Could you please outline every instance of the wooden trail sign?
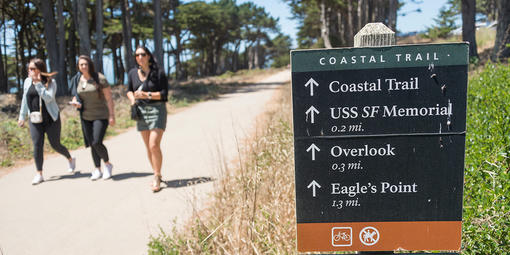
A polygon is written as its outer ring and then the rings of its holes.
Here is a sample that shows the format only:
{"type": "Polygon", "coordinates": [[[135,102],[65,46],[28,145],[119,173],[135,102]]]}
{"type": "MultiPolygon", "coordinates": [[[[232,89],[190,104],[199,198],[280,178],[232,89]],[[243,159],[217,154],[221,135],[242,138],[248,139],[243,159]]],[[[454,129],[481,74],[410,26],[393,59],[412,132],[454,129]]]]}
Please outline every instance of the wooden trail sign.
{"type": "Polygon", "coordinates": [[[384,251],[400,249],[415,250],[459,250],[461,241],[462,201],[466,119],[468,45],[464,43],[443,44],[291,51],[294,133],[297,230],[298,251],[384,251]]]}

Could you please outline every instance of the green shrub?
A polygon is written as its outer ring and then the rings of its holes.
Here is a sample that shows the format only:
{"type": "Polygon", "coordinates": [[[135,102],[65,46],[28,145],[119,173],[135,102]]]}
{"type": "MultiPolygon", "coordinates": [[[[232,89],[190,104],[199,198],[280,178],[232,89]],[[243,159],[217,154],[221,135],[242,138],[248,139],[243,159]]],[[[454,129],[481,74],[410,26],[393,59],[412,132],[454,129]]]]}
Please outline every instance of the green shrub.
{"type": "Polygon", "coordinates": [[[488,63],[485,67],[484,71],[470,80],[468,91],[468,97],[465,176],[464,197],[463,254],[508,254],[509,247],[510,213],[509,207],[510,183],[509,169],[510,163],[509,157],[510,147],[510,70],[509,66],[488,63]]]}
{"type": "Polygon", "coordinates": [[[13,119],[3,119],[0,123],[0,150],[2,150],[2,155],[0,158],[0,166],[5,167],[12,166],[16,159],[22,158],[26,159],[31,157],[32,148],[31,143],[31,139],[27,128],[21,128],[17,126],[17,120],[13,119]],[[20,155],[21,157],[17,156],[20,155]]]}

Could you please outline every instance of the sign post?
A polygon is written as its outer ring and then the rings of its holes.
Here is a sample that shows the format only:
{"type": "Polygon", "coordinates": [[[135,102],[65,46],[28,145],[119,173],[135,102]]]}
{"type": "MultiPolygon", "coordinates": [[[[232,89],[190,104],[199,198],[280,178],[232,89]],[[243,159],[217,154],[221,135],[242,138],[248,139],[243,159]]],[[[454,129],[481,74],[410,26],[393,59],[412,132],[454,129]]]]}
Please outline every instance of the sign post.
{"type": "Polygon", "coordinates": [[[466,119],[468,45],[464,43],[295,51],[291,51],[295,163],[297,234],[298,251],[390,251],[399,249],[412,250],[459,250],[461,241],[462,201],[466,119]]]}

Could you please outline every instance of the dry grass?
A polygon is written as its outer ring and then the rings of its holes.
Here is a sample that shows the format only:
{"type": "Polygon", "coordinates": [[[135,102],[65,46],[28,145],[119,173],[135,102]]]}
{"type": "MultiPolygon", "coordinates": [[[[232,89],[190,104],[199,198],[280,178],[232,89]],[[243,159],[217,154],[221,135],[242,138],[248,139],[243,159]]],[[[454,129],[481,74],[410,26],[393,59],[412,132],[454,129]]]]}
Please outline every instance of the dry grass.
{"type": "Polygon", "coordinates": [[[149,254],[282,254],[295,253],[295,227],[294,178],[291,119],[290,83],[281,88],[277,96],[268,107],[265,117],[245,147],[239,149],[240,158],[238,168],[233,171],[223,166],[223,175],[216,185],[207,209],[194,216],[186,229],[175,230],[170,235],[162,232],[160,236],[153,238],[149,245],[149,254]]]}
{"type": "MultiPolygon", "coordinates": [[[[419,34],[417,35],[409,36],[405,37],[401,37],[397,38],[397,45],[416,44],[439,43],[462,42],[462,36],[458,35],[452,36],[445,38],[432,39],[423,37],[423,36],[419,34]]],[[[478,52],[480,53],[484,51],[489,48],[493,48],[495,41],[496,31],[495,29],[481,28],[476,30],[476,37],[478,52]]]]}

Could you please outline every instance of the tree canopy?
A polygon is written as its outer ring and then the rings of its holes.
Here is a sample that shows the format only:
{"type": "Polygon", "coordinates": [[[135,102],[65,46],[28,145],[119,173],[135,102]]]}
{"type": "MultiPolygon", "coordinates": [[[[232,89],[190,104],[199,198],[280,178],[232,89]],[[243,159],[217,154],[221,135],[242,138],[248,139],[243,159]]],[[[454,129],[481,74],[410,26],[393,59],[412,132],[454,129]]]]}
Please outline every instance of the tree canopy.
{"type": "MultiPolygon", "coordinates": [[[[6,92],[8,88],[19,87],[26,74],[26,65],[29,59],[36,57],[49,60],[49,69],[68,75],[58,80],[60,91],[66,91],[67,84],[66,80],[76,72],[76,58],[81,54],[103,56],[112,63],[113,70],[104,70],[113,73],[115,84],[124,83],[125,72],[134,65],[133,50],[136,45],[145,45],[155,52],[159,29],[162,36],[158,41],[163,49],[162,63],[171,78],[182,80],[187,78],[214,75],[246,68],[262,68],[270,66],[284,66],[288,64],[288,56],[291,45],[278,27],[278,20],[270,16],[266,10],[253,2],[238,4],[235,0],[189,1],[174,0],[158,1],[160,9],[154,9],[155,2],[140,0],[50,0],[46,1],[14,0],[0,0],[1,34],[3,44],[0,48],[0,92],[6,92]],[[161,26],[154,26],[156,20],[161,20],[161,26]]],[[[102,57],[94,61],[102,70],[102,57]]]]}

